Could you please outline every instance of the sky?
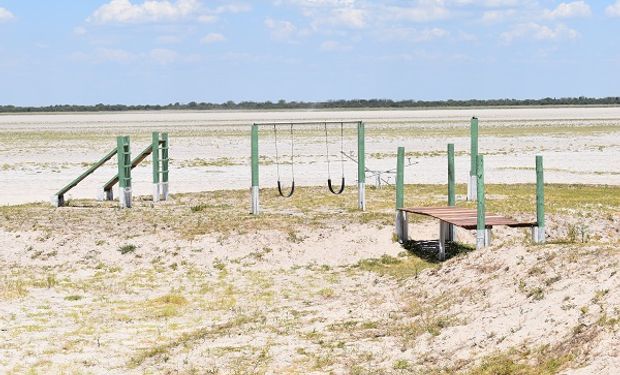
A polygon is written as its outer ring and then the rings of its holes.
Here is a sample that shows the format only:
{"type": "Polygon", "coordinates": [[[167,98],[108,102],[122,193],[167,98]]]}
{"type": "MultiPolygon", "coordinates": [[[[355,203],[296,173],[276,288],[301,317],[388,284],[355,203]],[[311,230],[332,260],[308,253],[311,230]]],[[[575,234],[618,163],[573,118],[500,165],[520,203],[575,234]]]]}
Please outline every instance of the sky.
{"type": "Polygon", "coordinates": [[[420,100],[620,96],[620,0],[555,1],[551,0],[414,0],[410,1],[316,0],[215,1],[195,0],[0,0],[0,104],[24,105],[85,104],[157,104],[199,102],[303,100],[312,101],[371,98],[420,100]]]}

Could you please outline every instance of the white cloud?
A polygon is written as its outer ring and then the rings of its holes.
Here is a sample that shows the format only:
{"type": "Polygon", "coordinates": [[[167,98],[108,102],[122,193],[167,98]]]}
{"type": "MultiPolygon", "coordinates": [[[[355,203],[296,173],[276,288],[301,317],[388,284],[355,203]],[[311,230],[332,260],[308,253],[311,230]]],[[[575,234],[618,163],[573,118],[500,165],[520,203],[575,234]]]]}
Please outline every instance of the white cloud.
{"type": "Polygon", "coordinates": [[[428,28],[420,30],[412,28],[389,28],[382,31],[379,39],[386,41],[387,40],[400,40],[414,42],[426,42],[446,37],[451,34],[445,29],[434,27],[436,28],[428,28]]]}
{"type": "Polygon", "coordinates": [[[111,23],[136,23],[147,22],[170,21],[178,20],[189,16],[199,10],[200,4],[198,0],[178,0],[174,3],[167,0],[147,0],[139,4],[134,4],[128,0],[113,0],[99,7],[86,21],[100,24],[111,23]]]}
{"type": "Polygon", "coordinates": [[[158,49],[153,49],[149,52],[149,56],[151,60],[161,65],[165,65],[176,62],[178,58],[178,54],[175,51],[167,49],[157,48],[158,49]]]}
{"type": "Polygon", "coordinates": [[[251,5],[244,3],[230,3],[212,8],[205,8],[200,0],[110,0],[95,10],[92,15],[87,18],[88,22],[98,24],[119,23],[123,24],[136,23],[161,22],[171,22],[192,19],[205,23],[215,22],[220,15],[227,13],[238,13],[247,12],[252,9],[251,5]]]}
{"type": "Polygon", "coordinates": [[[608,6],[605,11],[606,15],[610,17],[620,17],[620,0],[616,0],[616,2],[608,6]]]}
{"type": "Polygon", "coordinates": [[[551,10],[544,10],[544,17],[550,19],[574,18],[579,17],[589,17],[592,13],[590,6],[584,1],[574,1],[572,2],[559,4],[555,9],[551,10]]]}
{"type": "Polygon", "coordinates": [[[502,33],[499,37],[506,43],[510,43],[514,40],[519,39],[531,39],[543,41],[548,40],[576,39],[580,35],[577,31],[560,24],[554,28],[532,22],[531,23],[519,24],[509,31],[502,33]]]}
{"type": "Polygon", "coordinates": [[[328,41],[323,42],[320,47],[321,51],[335,52],[339,52],[348,51],[352,49],[352,46],[349,45],[345,45],[337,41],[332,40],[328,40],[328,41]]]}
{"type": "Polygon", "coordinates": [[[386,20],[400,20],[414,22],[426,22],[448,18],[450,16],[450,12],[446,5],[446,1],[442,0],[419,0],[416,6],[404,7],[406,6],[391,6],[385,7],[382,17],[386,20]]]}
{"type": "Polygon", "coordinates": [[[5,8],[0,7],[0,23],[9,21],[15,18],[14,14],[5,8]]]}
{"type": "Polygon", "coordinates": [[[78,36],[82,36],[87,34],[87,30],[86,28],[81,26],[78,26],[73,29],[73,31],[74,35],[78,36]]]}
{"type": "Polygon", "coordinates": [[[516,11],[513,9],[508,9],[506,10],[491,10],[483,12],[482,21],[487,24],[498,23],[504,21],[509,18],[516,16],[516,11]]]}
{"type": "Polygon", "coordinates": [[[176,44],[181,42],[182,40],[179,36],[173,35],[163,35],[158,37],[157,38],[157,42],[163,44],[176,44]]]}
{"type": "Polygon", "coordinates": [[[225,36],[219,33],[210,33],[201,39],[201,43],[208,44],[222,42],[226,40],[225,36]]]}
{"type": "Polygon", "coordinates": [[[287,40],[293,37],[297,31],[297,27],[292,23],[288,21],[281,21],[268,18],[264,21],[265,26],[270,30],[272,38],[278,40],[287,40]]]}

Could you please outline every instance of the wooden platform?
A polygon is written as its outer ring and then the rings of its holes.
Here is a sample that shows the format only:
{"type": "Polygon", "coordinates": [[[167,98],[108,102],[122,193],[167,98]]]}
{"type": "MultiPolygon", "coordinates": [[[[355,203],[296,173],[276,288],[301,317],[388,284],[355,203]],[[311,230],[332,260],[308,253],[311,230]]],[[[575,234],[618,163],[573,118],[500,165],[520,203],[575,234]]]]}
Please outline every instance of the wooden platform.
{"type": "MultiPolygon", "coordinates": [[[[477,229],[477,209],[450,207],[419,207],[417,208],[403,208],[399,210],[404,212],[428,216],[435,218],[447,223],[470,230],[477,229]]],[[[493,226],[500,225],[517,228],[522,227],[537,227],[537,222],[519,222],[506,217],[486,212],[485,219],[486,229],[492,229],[493,226]]]]}

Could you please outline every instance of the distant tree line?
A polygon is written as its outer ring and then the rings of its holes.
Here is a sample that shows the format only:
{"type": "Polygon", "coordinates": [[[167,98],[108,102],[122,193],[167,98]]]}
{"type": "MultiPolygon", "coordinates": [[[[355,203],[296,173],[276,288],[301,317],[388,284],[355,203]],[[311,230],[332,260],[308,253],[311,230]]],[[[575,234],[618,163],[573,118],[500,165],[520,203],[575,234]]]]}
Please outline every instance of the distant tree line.
{"type": "Polygon", "coordinates": [[[561,98],[548,98],[538,99],[497,99],[479,100],[475,99],[465,100],[439,100],[435,101],[374,99],[332,100],[319,102],[290,101],[282,100],[275,102],[267,101],[263,102],[245,101],[240,102],[228,101],[224,103],[213,103],[197,102],[181,103],[177,102],[164,105],[130,105],[114,104],[78,105],[56,105],[36,107],[26,106],[0,105],[0,113],[49,112],[107,112],[140,111],[181,110],[265,110],[288,109],[332,109],[381,108],[409,108],[474,107],[529,106],[585,105],[620,105],[620,97],[591,98],[587,97],[561,98]]]}

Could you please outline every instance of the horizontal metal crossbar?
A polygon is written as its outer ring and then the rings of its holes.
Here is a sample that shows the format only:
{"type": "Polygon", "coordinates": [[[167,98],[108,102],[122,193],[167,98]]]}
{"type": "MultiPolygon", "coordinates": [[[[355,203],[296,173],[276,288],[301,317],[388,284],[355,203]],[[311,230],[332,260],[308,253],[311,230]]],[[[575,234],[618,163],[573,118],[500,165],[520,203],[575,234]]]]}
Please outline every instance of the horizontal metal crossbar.
{"type": "Polygon", "coordinates": [[[323,124],[332,125],[357,125],[363,121],[314,121],[312,122],[283,122],[261,123],[254,123],[253,126],[292,126],[290,125],[297,126],[308,126],[325,125],[323,124]]]}
{"type": "MultiPolygon", "coordinates": [[[[470,230],[477,228],[477,209],[450,207],[418,207],[416,208],[401,208],[400,211],[433,217],[448,223],[470,230]]],[[[519,222],[503,216],[486,212],[485,219],[486,228],[489,229],[496,225],[502,225],[516,228],[521,227],[533,227],[537,226],[537,222],[519,222]]]]}

